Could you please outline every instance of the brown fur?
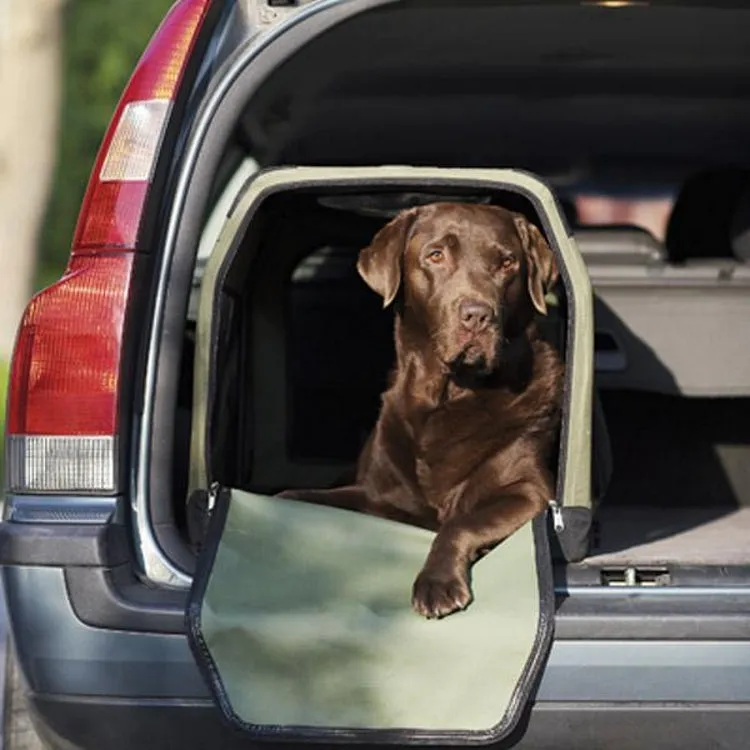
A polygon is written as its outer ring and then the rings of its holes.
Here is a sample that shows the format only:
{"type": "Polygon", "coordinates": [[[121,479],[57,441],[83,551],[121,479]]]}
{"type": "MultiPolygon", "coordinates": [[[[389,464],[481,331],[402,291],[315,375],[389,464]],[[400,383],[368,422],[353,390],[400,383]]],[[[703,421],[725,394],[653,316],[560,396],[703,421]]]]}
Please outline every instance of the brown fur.
{"type": "Polygon", "coordinates": [[[388,390],[383,395],[379,419],[359,459],[355,485],[327,490],[295,490],[281,494],[301,500],[359,511],[425,527],[437,531],[431,550],[413,586],[413,608],[424,617],[442,617],[467,606],[471,600],[469,569],[475,560],[544,510],[554,491],[550,466],[560,418],[563,367],[554,349],[540,337],[534,317],[546,313],[544,295],[558,277],[554,256],[538,229],[523,217],[498,207],[440,203],[403,212],[384,227],[360,254],[358,269],[365,282],[384,299],[384,306],[396,303],[395,339],[397,359],[388,390]]]}

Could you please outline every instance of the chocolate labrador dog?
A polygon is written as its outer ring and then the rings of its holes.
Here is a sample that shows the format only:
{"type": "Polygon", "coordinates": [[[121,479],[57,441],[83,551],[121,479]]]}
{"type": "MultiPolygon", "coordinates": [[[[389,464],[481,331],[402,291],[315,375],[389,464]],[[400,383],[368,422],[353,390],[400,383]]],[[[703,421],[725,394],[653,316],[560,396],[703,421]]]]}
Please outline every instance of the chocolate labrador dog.
{"type": "Polygon", "coordinates": [[[470,567],[474,561],[545,509],[554,492],[551,467],[561,412],[563,366],[554,348],[540,337],[536,316],[546,314],[545,295],[558,276],[554,255],[539,230],[522,216],[495,206],[452,203],[437,203],[404,211],[377,233],[371,244],[360,252],[357,269],[366,283],[383,298],[384,307],[396,303],[395,331],[396,361],[376,425],[360,457],[355,485],[325,490],[295,490],[282,493],[284,497],[359,511],[428,528],[437,532],[431,550],[413,586],[412,603],[416,612],[428,618],[439,618],[464,608],[471,602],[470,567]]]}

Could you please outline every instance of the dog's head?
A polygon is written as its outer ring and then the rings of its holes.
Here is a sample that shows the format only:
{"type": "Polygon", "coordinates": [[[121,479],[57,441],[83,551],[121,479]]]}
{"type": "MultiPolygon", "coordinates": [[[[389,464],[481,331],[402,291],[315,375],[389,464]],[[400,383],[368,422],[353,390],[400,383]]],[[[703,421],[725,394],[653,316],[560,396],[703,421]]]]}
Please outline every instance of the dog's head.
{"type": "Polygon", "coordinates": [[[430,347],[448,369],[470,368],[480,373],[492,372],[499,362],[503,341],[522,333],[533,319],[534,310],[546,315],[545,295],[559,276],[554,256],[540,231],[523,216],[499,207],[456,203],[437,203],[404,211],[379,231],[370,245],[360,252],[357,268],[364,281],[383,298],[384,307],[393,303],[403,282],[403,325],[412,343],[430,347]]]}

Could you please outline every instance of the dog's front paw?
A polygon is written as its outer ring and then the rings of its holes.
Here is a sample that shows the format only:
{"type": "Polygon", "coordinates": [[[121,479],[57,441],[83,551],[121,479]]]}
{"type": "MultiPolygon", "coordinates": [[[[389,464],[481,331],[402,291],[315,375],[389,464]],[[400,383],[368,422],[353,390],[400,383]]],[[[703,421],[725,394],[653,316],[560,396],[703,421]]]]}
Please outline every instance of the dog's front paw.
{"type": "Polygon", "coordinates": [[[420,573],[414,583],[412,597],[412,607],[419,614],[429,619],[441,618],[466,608],[472,600],[472,593],[466,576],[455,573],[446,573],[425,568],[420,573]]]}

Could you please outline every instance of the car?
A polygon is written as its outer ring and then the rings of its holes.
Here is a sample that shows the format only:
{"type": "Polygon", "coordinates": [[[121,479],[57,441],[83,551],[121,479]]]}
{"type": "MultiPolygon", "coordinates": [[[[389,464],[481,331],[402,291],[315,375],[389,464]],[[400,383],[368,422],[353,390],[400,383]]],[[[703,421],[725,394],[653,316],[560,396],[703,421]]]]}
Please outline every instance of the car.
{"type": "MultiPolygon", "coordinates": [[[[555,641],[516,740],[526,750],[743,747],[750,730],[750,331],[749,171],[750,7],[727,0],[666,3],[602,0],[563,2],[372,0],[178,0],[154,35],[122,95],[93,166],[64,276],[32,299],[20,324],[8,394],[4,519],[0,527],[0,559],[13,645],[10,705],[26,700],[36,734],[52,748],[250,748],[259,744],[224,724],[186,637],[185,608],[197,561],[188,504],[196,305],[205,264],[244,185],[260,170],[286,165],[515,167],[541,175],[563,202],[595,290],[596,386],[610,443],[600,448],[600,464],[611,454],[612,475],[597,513],[589,554],[581,562],[555,562],[555,641]],[[592,195],[619,207],[656,202],[670,206],[668,219],[654,228],[619,222],[594,227],[586,217],[592,195]]],[[[317,247],[288,279],[301,311],[312,310],[344,273],[355,247],[317,247]]],[[[352,419],[323,441],[302,424],[292,442],[300,461],[347,460],[374,407],[346,393],[352,419]]],[[[308,428],[336,397],[322,369],[309,392],[308,428]]],[[[324,369],[306,345],[303,325],[295,356],[324,369]]],[[[6,748],[21,747],[19,734],[6,726],[6,748]]]]}

